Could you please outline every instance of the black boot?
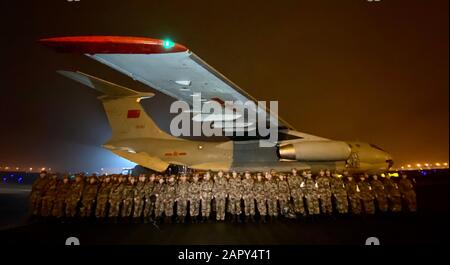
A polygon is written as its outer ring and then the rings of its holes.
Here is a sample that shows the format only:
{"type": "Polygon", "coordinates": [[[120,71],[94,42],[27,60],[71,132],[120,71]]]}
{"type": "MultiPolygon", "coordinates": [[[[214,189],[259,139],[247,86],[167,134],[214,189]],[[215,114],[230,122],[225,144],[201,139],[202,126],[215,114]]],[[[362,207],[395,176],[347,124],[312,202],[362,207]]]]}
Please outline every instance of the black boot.
{"type": "Polygon", "coordinates": [[[266,222],[267,224],[267,219],[265,218],[267,218],[265,215],[260,217],[260,222],[265,224],[266,222]]]}

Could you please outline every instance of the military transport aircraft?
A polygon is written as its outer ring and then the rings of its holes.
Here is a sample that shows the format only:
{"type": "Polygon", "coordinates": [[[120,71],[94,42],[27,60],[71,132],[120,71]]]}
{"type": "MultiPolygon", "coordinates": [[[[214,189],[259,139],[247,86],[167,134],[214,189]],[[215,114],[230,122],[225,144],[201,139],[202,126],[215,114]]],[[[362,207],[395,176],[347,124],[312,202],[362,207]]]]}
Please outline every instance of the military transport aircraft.
{"type": "MultiPolygon", "coordinates": [[[[157,171],[164,171],[171,165],[180,165],[199,170],[210,170],[263,171],[273,169],[279,171],[289,171],[292,167],[301,170],[306,169],[316,172],[321,169],[342,171],[375,173],[388,170],[393,164],[392,157],[386,152],[373,144],[332,140],[296,131],[293,127],[267,109],[249,109],[255,112],[265,111],[268,117],[267,122],[276,125],[278,133],[277,142],[270,146],[261,146],[259,137],[230,137],[223,141],[194,140],[177,137],[160,129],[142,107],[139,101],[153,97],[153,93],[136,91],[81,72],[58,71],[63,75],[99,91],[103,94],[99,98],[103,105],[112,130],[112,138],[103,147],[124,158],[144,167],[157,171]]],[[[40,39],[41,43],[60,52],[84,54],[156,90],[179,100],[191,102],[194,94],[201,93],[201,102],[213,101],[218,102],[225,108],[224,101],[250,101],[257,102],[254,98],[225,77],[184,46],[171,41],[138,37],[104,36],[75,36],[40,39]]],[[[254,123],[246,122],[227,127],[222,124],[224,115],[212,119],[217,128],[235,131],[244,130],[248,132],[257,128],[254,123]]],[[[197,115],[191,112],[193,119],[203,121],[207,115],[197,115]]]]}

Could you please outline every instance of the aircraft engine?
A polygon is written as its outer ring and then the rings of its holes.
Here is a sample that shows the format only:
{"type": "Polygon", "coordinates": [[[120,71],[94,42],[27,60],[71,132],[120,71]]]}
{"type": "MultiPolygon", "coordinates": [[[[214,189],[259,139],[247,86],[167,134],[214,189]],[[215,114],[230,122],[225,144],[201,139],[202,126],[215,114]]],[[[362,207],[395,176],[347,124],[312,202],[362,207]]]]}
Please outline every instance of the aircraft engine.
{"type": "Polygon", "coordinates": [[[301,161],[344,161],[350,156],[351,150],[350,146],[346,143],[341,141],[304,141],[290,144],[280,145],[278,148],[278,156],[282,159],[287,159],[301,161]]]}

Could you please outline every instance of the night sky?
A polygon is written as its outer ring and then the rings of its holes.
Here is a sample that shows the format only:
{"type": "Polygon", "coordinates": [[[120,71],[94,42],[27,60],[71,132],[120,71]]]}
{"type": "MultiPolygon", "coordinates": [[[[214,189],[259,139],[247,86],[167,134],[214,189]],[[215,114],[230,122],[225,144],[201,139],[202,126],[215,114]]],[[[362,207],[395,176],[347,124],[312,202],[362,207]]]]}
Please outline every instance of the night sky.
{"type": "MultiPolygon", "coordinates": [[[[83,0],[76,2],[61,0],[12,1],[2,0],[0,4],[1,38],[0,166],[52,167],[56,170],[96,170],[129,166],[130,163],[102,149],[100,145],[109,139],[111,132],[96,92],[56,74],[58,69],[79,70],[133,88],[144,90],[148,88],[107,67],[84,56],[69,54],[59,54],[36,43],[39,38],[76,35],[115,35],[169,38],[186,46],[238,85],[260,100],[279,100],[279,114],[299,131],[340,140],[359,140],[377,144],[391,153],[397,164],[421,162],[444,162],[448,160],[449,107],[448,96],[448,0],[383,0],[373,3],[364,0],[320,1],[315,0],[299,1],[113,1],[83,0]]],[[[169,110],[170,97],[159,94],[146,105],[164,129],[168,123],[164,113],[169,110]]]]}

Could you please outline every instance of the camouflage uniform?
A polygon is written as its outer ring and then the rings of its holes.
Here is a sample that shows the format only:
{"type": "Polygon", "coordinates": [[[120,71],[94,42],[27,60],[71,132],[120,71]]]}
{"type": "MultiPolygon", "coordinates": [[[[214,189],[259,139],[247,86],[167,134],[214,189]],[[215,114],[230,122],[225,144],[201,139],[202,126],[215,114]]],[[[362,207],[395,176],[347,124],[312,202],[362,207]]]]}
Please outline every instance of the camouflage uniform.
{"type": "Polygon", "coordinates": [[[359,188],[355,181],[352,180],[347,182],[346,187],[348,198],[350,202],[351,212],[354,214],[361,214],[361,203],[360,199],[361,199],[360,195],[359,188]]]}
{"type": "Polygon", "coordinates": [[[123,193],[122,197],[123,205],[121,212],[121,216],[124,217],[130,217],[132,213],[132,209],[134,197],[135,184],[129,181],[126,181],[123,187],[123,193]]]}
{"type": "Polygon", "coordinates": [[[68,195],[66,199],[66,217],[67,217],[71,218],[76,216],[77,211],[77,207],[82,195],[83,189],[84,184],[83,181],[75,181],[71,183],[71,187],[68,195]]]}
{"type": "Polygon", "coordinates": [[[233,176],[229,179],[227,187],[227,191],[229,200],[229,206],[228,206],[230,214],[234,215],[238,215],[241,214],[241,199],[243,196],[243,181],[241,181],[241,179],[239,175],[235,177],[233,177],[233,176]]]}
{"type": "Polygon", "coordinates": [[[190,183],[185,180],[183,181],[184,180],[178,182],[177,192],[176,196],[177,204],[177,215],[180,217],[184,218],[187,214],[187,203],[189,200],[189,184],[190,183]]]}
{"type": "Polygon", "coordinates": [[[388,201],[384,186],[382,182],[378,179],[373,179],[371,182],[371,184],[378,208],[381,212],[386,212],[388,209],[388,201]]]}
{"type": "Polygon", "coordinates": [[[384,182],[384,185],[387,196],[390,203],[390,207],[389,207],[392,212],[399,212],[402,210],[401,195],[400,190],[399,192],[398,186],[394,181],[394,180],[386,178],[384,182]]]}
{"type": "Polygon", "coordinates": [[[368,214],[375,214],[375,208],[374,201],[375,197],[372,188],[368,182],[369,181],[364,180],[359,182],[360,195],[364,208],[365,213],[368,214]]]}
{"type": "Polygon", "coordinates": [[[188,198],[190,202],[190,216],[192,217],[196,217],[199,215],[200,203],[201,182],[197,181],[193,181],[189,183],[188,194],[188,198]]]}
{"type": "Polygon", "coordinates": [[[102,218],[106,217],[107,203],[108,202],[112,187],[113,187],[113,183],[111,181],[109,182],[103,181],[100,186],[97,197],[96,213],[95,214],[97,218],[102,218]]]}
{"type": "Polygon", "coordinates": [[[42,197],[42,201],[41,216],[46,217],[50,216],[53,209],[56,198],[58,184],[58,180],[55,175],[51,177],[51,178],[47,183],[45,190],[42,197]]]}
{"type": "Polygon", "coordinates": [[[280,206],[280,211],[281,215],[287,215],[289,208],[288,204],[290,195],[288,183],[286,180],[287,179],[280,180],[282,179],[278,180],[278,198],[280,206]]]}
{"type": "Polygon", "coordinates": [[[254,180],[253,192],[255,199],[257,208],[259,213],[262,217],[266,216],[267,211],[266,208],[266,201],[265,188],[265,184],[264,180],[258,181],[257,179],[255,182],[254,180]]]}
{"type": "Polygon", "coordinates": [[[332,197],[330,182],[331,181],[329,177],[325,175],[321,176],[318,176],[317,181],[318,190],[318,194],[321,206],[321,209],[323,213],[328,214],[332,214],[332,208],[331,195],[332,197]]]}
{"type": "Polygon", "coordinates": [[[309,215],[315,215],[320,214],[319,200],[318,197],[318,189],[315,182],[312,178],[307,178],[305,182],[306,197],[308,210],[309,215]]]}
{"type": "Polygon", "coordinates": [[[109,217],[111,217],[115,218],[119,216],[119,214],[121,203],[123,199],[123,192],[125,184],[124,182],[117,182],[112,184],[111,193],[110,191],[109,200],[110,204],[109,217]]]}
{"type": "Polygon", "coordinates": [[[83,217],[90,217],[92,213],[93,206],[96,200],[98,189],[98,185],[95,180],[95,182],[93,183],[89,183],[85,184],[81,201],[82,202],[82,206],[80,209],[80,216],[83,217]]]}
{"type": "Polygon", "coordinates": [[[165,190],[163,195],[164,201],[163,206],[164,204],[164,210],[166,217],[170,217],[173,216],[173,209],[175,201],[176,193],[176,189],[177,189],[175,181],[171,182],[169,180],[166,184],[165,190]]]}
{"type": "Polygon", "coordinates": [[[42,201],[42,197],[44,193],[47,186],[47,184],[49,180],[48,176],[42,176],[44,177],[39,176],[33,184],[32,189],[30,196],[30,206],[33,215],[40,215],[41,205],[42,201]]]}
{"type": "Polygon", "coordinates": [[[153,191],[156,184],[155,180],[150,180],[146,182],[144,186],[145,196],[145,202],[144,206],[143,215],[145,218],[151,217],[152,214],[155,208],[156,197],[153,191]]]}
{"type": "Polygon", "coordinates": [[[244,203],[244,211],[246,216],[254,216],[255,214],[255,206],[254,202],[255,194],[253,189],[254,187],[254,181],[252,177],[248,178],[250,179],[244,178],[242,181],[242,195],[244,203]]]}
{"type": "Polygon", "coordinates": [[[140,179],[135,186],[134,191],[133,189],[134,206],[133,215],[132,213],[133,218],[140,218],[143,214],[144,204],[146,200],[146,193],[147,195],[146,184],[148,184],[144,181],[140,181],[140,179]]]}
{"type": "Polygon", "coordinates": [[[276,179],[273,178],[269,180],[266,180],[264,187],[265,194],[267,203],[268,213],[269,216],[274,217],[278,216],[277,204],[278,192],[278,184],[276,179]]]}
{"type": "Polygon", "coordinates": [[[161,216],[164,211],[164,192],[166,188],[166,183],[164,182],[160,182],[156,183],[153,189],[152,193],[155,197],[155,217],[157,218],[161,217],[161,216]]]}
{"type": "Polygon", "coordinates": [[[227,191],[226,186],[227,188],[227,181],[225,177],[223,175],[222,177],[216,176],[214,184],[212,190],[212,196],[215,198],[216,202],[217,211],[216,214],[216,219],[218,220],[222,220],[222,222],[225,218],[225,207],[227,191]]]}
{"type": "Polygon", "coordinates": [[[293,176],[295,175],[290,174],[287,179],[288,185],[289,183],[290,194],[293,200],[294,208],[294,210],[296,214],[300,214],[304,216],[306,213],[303,200],[304,194],[303,189],[301,186],[302,182],[303,184],[303,180],[302,176],[298,175],[293,176]]]}
{"type": "Polygon", "coordinates": [[[338,211],[340,214],[344,214],[348,213],[348,206],[347,193],[345,185],[342,179],[343,178],[333,177],[331,180],[331,189],[332,193],[335,198],[336,202],[336,207],[338,211]]]}
{"type": "Polygon", "coordinates": [[[204,218],[208,218],[210,214],[211,210],[212,191],[214,184],[215,183],[211,180],[212,179],[208,180],[203,179],[201,182],[201,201],[202,217],[204,218]]]}
{"type": "Polygon", "coordinates": [[[412,183],[409,179],[405,178],[404,179],[402,178],[399,182],[399,190],[403,199],[405,200],[407,206],[409,211],[412,212],[416,212],[417,208],[416,198],[416,194],[414,190],[414,187],[412,183]]]}
{"type": "Polygon", "coordinates": [[[64,181],[60,181],[57,188],[56,195],[55,203],[52,212],[52,216],[59,218],[61,218],[64,216],[65,202],[68,195],[71,187],[71,184],[67,177],[67,181],[65,184],[64,181]]]}

